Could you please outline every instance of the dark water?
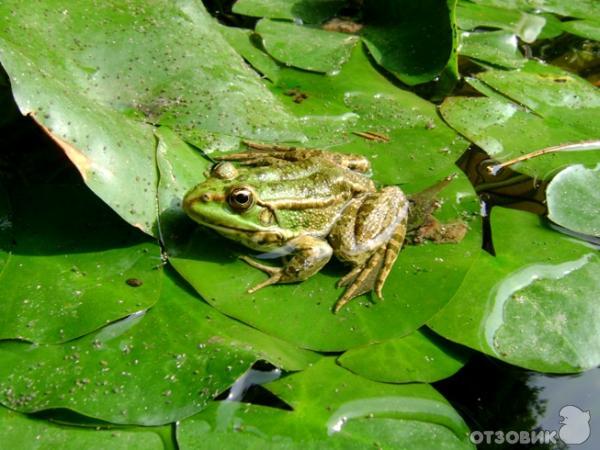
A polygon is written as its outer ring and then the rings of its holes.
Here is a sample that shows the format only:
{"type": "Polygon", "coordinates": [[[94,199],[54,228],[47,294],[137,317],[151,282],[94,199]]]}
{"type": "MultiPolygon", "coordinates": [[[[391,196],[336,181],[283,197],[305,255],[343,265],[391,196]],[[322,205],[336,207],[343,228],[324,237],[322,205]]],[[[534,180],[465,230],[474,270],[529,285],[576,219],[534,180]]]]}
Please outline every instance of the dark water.
{"type": "Polygon", "coordinates": [[[589,426],[591,430],[589,438],[582,444],[565,445],[557,434],[557,445],[493,444],[480,444],[477,448],[488,449],[514,448],[591,450],[600,448],[600,368],[593,369],[581,374],[560,376],[548,375],[529,371],[505,364],[484,355],[477,355],[455,376],[434,385],[454,405],[473,431],[527,431],[538,430],[559,431],[561,427],[561,410],[566,406],[571,405],[590,412],[589,426]]]}

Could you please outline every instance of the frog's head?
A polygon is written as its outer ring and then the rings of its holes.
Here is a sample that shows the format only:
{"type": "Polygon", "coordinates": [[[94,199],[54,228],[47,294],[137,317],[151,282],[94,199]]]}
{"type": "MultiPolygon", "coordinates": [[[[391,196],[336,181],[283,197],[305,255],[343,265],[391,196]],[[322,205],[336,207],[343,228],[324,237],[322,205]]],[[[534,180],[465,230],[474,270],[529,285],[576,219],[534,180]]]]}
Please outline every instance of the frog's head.
{"type": "Polygon", "coordinates": [[[269,250],[279,247],[290,237],[289,232],[279,227],[276,220],[275,213],[266,204],[262,202],[257,191],[259,184],[255,182],[246,169],[238,169],[229,162],[220,162],[212,168],[206,180],[192,188],[183,198],[183,208],[187,215],[195,221],[213,229],[228,238],[241,243],[248,247],[259,250],[269,250]]]}

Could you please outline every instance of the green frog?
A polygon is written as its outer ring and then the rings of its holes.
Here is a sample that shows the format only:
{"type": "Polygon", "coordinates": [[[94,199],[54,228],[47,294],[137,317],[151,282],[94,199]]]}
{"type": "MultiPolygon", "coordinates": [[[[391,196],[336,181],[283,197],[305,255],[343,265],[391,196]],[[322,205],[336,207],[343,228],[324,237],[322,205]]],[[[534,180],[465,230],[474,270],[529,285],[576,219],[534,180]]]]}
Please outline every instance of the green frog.
{"type": "Polygon", "coordinates": [[[265,264],[246,256],[240,257],[248,264],[267,273],[269,278],[248,290],[250,294],[275,283],[292,283],[305,280],[321,270],[333,256],[350,266],[349,272],[339,280],[338,285],[346,288],[332,310],[336,313],[352,299],[370,291],[383,298],[382,289],[403,244],[407,231],[409,207],[409,200],[399,187],[389,186],[378,189],[370,177],[370,162],[363,156],[310,149],[253,143],[247,143],[249,150],[220,156],[205,180],[190,190],[183,199],[183,209],[194,221],[211,228],[226,237],[254,250],[285,256],[282,268],[265,264]]]}

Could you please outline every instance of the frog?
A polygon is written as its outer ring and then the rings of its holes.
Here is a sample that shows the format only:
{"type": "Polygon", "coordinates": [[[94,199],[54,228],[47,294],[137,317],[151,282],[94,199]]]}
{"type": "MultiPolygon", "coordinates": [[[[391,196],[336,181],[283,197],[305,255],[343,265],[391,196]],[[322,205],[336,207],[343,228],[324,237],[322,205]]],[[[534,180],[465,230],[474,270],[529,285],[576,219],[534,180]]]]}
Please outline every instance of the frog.
{"type": "Polygon", "coordinates": [[[378,299],[383,299],[383,287],[402,248],[407,232],[410,200],[399,186],[378,187],[373,180],[370,160],[362,155],[291,146],[245,142],[247,149],[217,157],[205,180],[190,189],[183,198],[182,208],[191,219],[248,248],[270,255],[280,255],[283,259],[282,267],[266,264],[246,255],[239,257],[247,264],[266,273],[268,278],[247,290],[250,294],[271,285],[302,282],[316,274],[334,257],[349,267],[349,271],[339,279],[337,286],[345,288],[331,310],[336,314],[353,299],[372,291],[378,299]]]}

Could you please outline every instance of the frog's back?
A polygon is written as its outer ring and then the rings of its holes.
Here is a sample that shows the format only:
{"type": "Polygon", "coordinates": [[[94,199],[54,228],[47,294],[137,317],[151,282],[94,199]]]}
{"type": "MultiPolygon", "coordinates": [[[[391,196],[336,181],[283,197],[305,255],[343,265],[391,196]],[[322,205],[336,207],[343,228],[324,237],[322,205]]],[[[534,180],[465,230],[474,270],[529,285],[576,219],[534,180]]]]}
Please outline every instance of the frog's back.
{"type": "Polygon", "coordinates": [[[289,164],[278,166],[257,167],[241,172],[237,179],[238,183],[254,185],[260,203],[273,212],[278,226],[289,230],[295,235],[308,234],[322,237],[326,236],[350,200],[356,195],[363,192],[375,191],[374,183],[366,176],[322,158],[316,157],[289,164]]]}

